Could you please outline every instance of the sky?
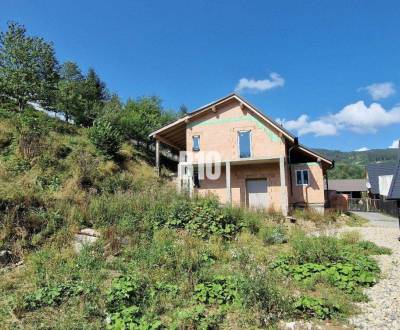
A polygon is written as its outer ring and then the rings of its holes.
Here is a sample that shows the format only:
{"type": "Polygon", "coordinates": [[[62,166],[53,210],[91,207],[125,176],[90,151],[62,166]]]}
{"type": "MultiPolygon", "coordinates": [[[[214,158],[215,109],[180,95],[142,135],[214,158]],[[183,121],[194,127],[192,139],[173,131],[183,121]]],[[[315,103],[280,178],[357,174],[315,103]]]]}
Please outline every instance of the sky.
{"type": "Polygon", "coordinates": [[[311,147],[348,151],[362,149],[385,148],[395,145],[394,140],[400,139],[400,2],[380,0],[356,1],[331,1],[325,0],[307,1],[223,0],[163,1],[142,0],[110,1],[0,0],[0,30],[5,31],[8,20],[16,21],[26,26],[29,34],[41,36],[53,42],[60,62],[71,60],[77,62],[83,70],[94,67],[111,91],[117,93],[123,100],[148,95],[157,95],[162,99],[164,108],[178,110],[182,103],[192,110],[235,91],[244,97],[270,117],[274,118],[299,137],[300,142],[311,147]]]}

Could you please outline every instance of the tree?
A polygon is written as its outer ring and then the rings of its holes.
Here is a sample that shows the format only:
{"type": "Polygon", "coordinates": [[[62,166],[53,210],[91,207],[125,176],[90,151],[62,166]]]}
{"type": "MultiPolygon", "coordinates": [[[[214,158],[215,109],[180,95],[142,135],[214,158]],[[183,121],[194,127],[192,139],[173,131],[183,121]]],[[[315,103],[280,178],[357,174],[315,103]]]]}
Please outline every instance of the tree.
{"type": "Polygon", "coordinates": [[[124,106],[117,94],[113,94],[109,100],[105,101],[102,110],[101,114],[101,118],[106,120],[116,127],[119,126],[120,120],[120,119],[124,106]]]}
{"type": "Polygon", "coordinates": [[[55,93],[55,86],[58,80],[58,64],[55,55],[53,44],[45,42],[43,38],[27,36],[25,27],[14,22],[8,23],[8,31],[0,33],[0,91],[7,97],[17,102],[20,112],[24,109],[28,101],[36,102],[43,106],[49,106],[55,93]]]}
{"type": "Polygon", "coordinates": [[[161,101],[158,97],[152,96],[154,97],[143,97],[136,100],[129,99],[127,102],[125,107],[121,114],[120,122],[120,126],[126,138],[138,139],[144,141],[148,141],[148,136],[152,131],[166,123],[176,118],[175,113],[164,111],[161,105],[161,101]]]}
{"type": "Polygon", "coordinates": [[[75,117],[76,123],[87,127],[92,125],[95,119],[101,114],[104,103],[106,101],[109,99],[109,94],[104,83],[97,74],[93,68],[90,68],[83,82],[81,90],[82,93],[83,105],[82,111],[75,117]]]}
{"type": "Polygon", "coordinates": [[[55,104],[56,111],[61,112],[64,114],[67,121],[71,118],[75,119],[83,109],[84,105],[81,91],[84,80],[83,76],[77,64],[73,62],[65,62],[60,69],[60,79],[57,86],[57,90],[56,105],[55,104]]]}

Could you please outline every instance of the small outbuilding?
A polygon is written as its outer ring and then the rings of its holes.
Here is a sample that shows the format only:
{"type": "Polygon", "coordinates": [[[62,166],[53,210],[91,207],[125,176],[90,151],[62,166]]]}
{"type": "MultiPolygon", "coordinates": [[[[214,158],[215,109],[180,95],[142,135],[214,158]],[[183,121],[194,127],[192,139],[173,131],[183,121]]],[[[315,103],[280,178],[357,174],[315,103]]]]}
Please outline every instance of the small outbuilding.
{"type": "Polygon", "coordinates": [[[367,179],[329,179],[329,184],[326,188],[329,196],[331,193],[338,194],[343,194],[348,195],[349,198],[360,198],[364,195],[362,194],[367,192],[367,179]]]}

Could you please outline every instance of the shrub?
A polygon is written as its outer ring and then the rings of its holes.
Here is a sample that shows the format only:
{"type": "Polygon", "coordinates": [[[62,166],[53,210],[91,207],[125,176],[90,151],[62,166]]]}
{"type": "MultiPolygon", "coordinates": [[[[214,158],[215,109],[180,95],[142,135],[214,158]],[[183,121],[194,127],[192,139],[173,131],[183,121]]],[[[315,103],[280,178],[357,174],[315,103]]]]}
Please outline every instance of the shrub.
{"type": "Polygon", "coordinates": [[[335,304],[329,303],[326,299],[304,296],[297,300],[294,304],[295,309],[303,315],[306,315],[312,317],[316,317],[320,319],[330,319],[342,312],[341,306],[339,304],[335,304]]]}
{"type": "Polygon", "coordinates": [[[11,145],[11,144],[13,140],[13,134],[11,131],[5,130],[4,130],[3,126],[0,126],[1,130],[0,131],[0,150],[4,149],[11,145]]]}
{"type": "Polygon", "coordinates": [[[30,159],[40,155],[45,146],[45,138],[48,132],[48,128],[46,124],[46,118],[34,112],[28,111],[18,117],[17,127],[19,134],[19,150],[22,156],[27,159],[30,159]]]}
{"type": "Polygon", "coordinates": [[[108,311],[114,312],[120,310],[124,307],[132,306],[136,306],[138,307],[143,306],[147,298],[148,283],[138,276],[136,275],[126,275],[118,278],[114,280],[110,289],[108,293],[107,300],[107,307],[108,311]]]}
{"type": "Polygon", "coordinates": [[[144,278],[137,275],[124,275],[114,280],[107,296],[107,311],[108,315],[107,320],[107,329],[159,329],[162,324],[159,320],[147,316],[144,312],[144,308],[146,305],[149,298],[150,289],[149,284],[144,278]]]}
{"type": "Polygon", "coordinates": [[[281,226],[267,226],[262,232],[263,239],[265,243],[269,245],[274,244],[280,244],[288,242],[288,238],[287,238],[285,229],[281,226]]]}
{"type": "Polygon", "coordinates": [[[361,234],[357,231],[348,231],[341,234],[341,238],[344,242],[345,243],[349,244],[353,244],[357,243],[360,239],[361,238],[361,234]]]}
{"type": "Polygon", "coordinates": [[[255,309],[261,327],[268,327],[280,320],[290,317],[293,313],[293,304],[294,300],[292,296],[279,287],[278,287],[276,278],[273,273],[265,272],[267,271],[254,270],[254,273],[248,274],[241,283],[240,291],[244,306],[250,310],[255,309]]]}
{"type": "Polygon", "coordinates": [[[219,276],[215,276],[212,280],[208,281],[202,282],[196,285],[194,289],[194,296],[196,300],[202,303],[209,304],[215,304],[222,305],[232,303],[237,297],[237,284],[235,280],[231,277],[219,276]]]}
{"type": "Polygon", "coordinates": [[[292,237],[290,243],[293,249],[293,254],[296,259],[297,263],[301,264],[311,262],[318,263],[339,261],[343,258],[341,253],[342,249],[341,242],[337,238],[329,236],[321,236],[317,237],[313,236],[307,236],[301,232],[297,232],[292,237]]]}
{"type": "Polygon", "coordinates": [[[46,286],[39,289],[32,293],[25,296],[23,300],[23,308],[28,311],[31,311],[42,307],[49,306],[56,306],[60,304],[69,297],[84,294],[90,293],[93,289],[84,285],[82,282],[75,282],[71,283],[63,284],[58,284],[50,286],[46,286]]]}
{"type": "Polygon", "coordinates": [[[374,255],[391,254],[391,249],[384,247],[380,247],[378,246],[374,243],[370,241],[359,241],[356,246],[364,251],[365,254],[370,255],[374,255]]]}
{"type": "Polygon", "coordinates": [[[379,268],[374,260],[366,256],[356,256],[349,254],[343,258],[345,258],[343,262],[339,262],[331,263],[332,262],[316,263],[290,264],[294,261],[287,257],[278,258],[271,266],[271,268],[280,270],[284,275],[291,275],[296,281],[303,281],[312,280],[318,278],[323,278],[334,286],[348,293],[354,293],[358,292],[360,287],[366,287],[374,285],[377,280],[377,276],[379,272],[379,268]]]}
{"type": "Polygon", "coordinates": [[[121,136],[118,130],[114,127],[106,120],[99,119],[94,122],[92,127],[89,132],[89,138],[99,151],[108,156],[114,157],[120,149],[122,142],[121,136]]]}

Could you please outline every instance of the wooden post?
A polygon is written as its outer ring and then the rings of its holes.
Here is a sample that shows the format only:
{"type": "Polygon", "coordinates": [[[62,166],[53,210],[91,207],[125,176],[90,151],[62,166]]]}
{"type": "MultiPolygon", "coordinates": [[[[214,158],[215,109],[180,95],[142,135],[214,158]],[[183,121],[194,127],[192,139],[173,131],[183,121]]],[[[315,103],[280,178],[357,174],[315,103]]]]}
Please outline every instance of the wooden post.
{"type": "Polygon", "coordinates": [[[279,163],[280,167],[280,175],[281,195],[281,209],[284,216],[288,216],[288,195],[286,183],[285,163],[284,157],[280,157],[279,163]]]}
{"type": "Polygon", "coordinates": [[[178,168],[177,166],[178,171],[177,176],[177,192],[180,193],[181,193],[182,187],[182,167],[181,163],[178,163],[178,168]]]}
{"type": "Polygon", "coordinates": [[[189,197],[192,198],[193,198],[194,188],[194,182],[193,178],[194,172],[193,164],[192,164],[187,167],[187,171],[186,176],[188,177],[189,193],[189,197]]]}
{"type": "Polygon", "coordinates": [[[232,200],[231,183],[231,165],[229,161],[227,161],[226,164],[226,183],[227,201],[230,206],[232,204],[232,200]]]}
{"type": "Polygon", "coordinates": [[[160,172],[160,152],[159,147],[160,147],[159,143],[160,144],[158,139],[156,139],[156,146],[155,150],[156,154],[156,168],[158,175],[160,172]]]}

